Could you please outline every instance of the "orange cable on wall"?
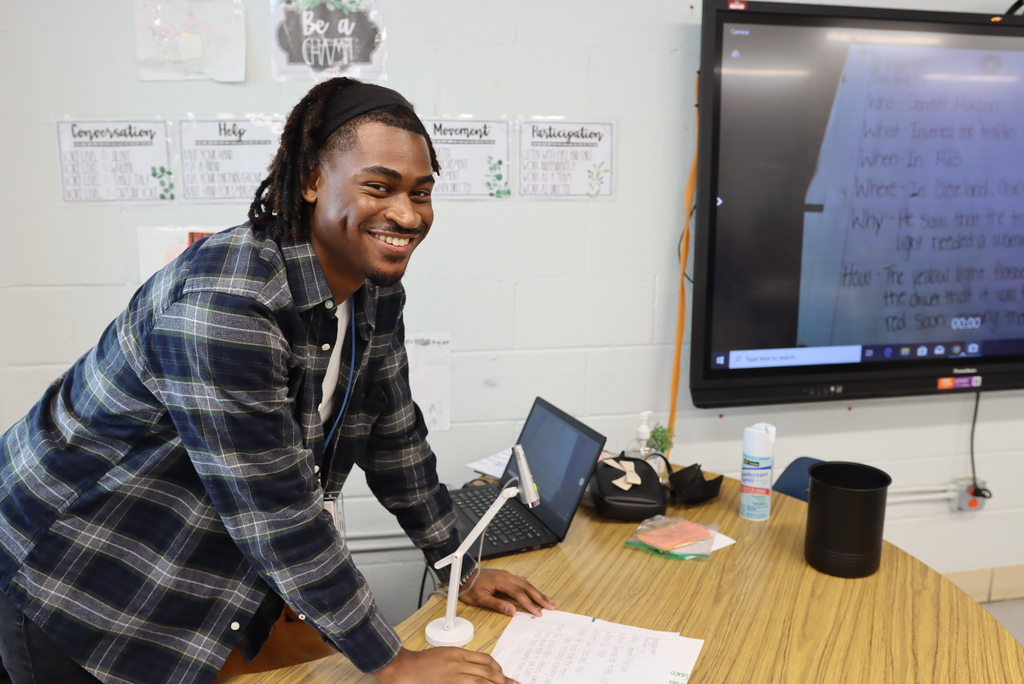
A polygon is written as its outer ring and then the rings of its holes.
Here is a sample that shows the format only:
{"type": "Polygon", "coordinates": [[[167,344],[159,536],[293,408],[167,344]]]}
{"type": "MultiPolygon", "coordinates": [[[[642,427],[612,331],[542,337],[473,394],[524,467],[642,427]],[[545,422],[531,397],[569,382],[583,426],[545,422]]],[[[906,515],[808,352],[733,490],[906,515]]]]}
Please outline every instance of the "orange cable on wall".
{"type": "MultiPolygon", "coordinates": [[[[680,273],[674,361],[672,374],[670,411],[668,419],[669,432],[674,435],[681,368],[681,357],[685,327],[686,305],[686,296],[685,273],[689,254],[691,209],[693,204],[696,187],[697,165],[697,136],[699,128],[699,107],[695,111],[695,145],[692,165],[684,196],[684,205],[686,209],[683,232],[679,248],[680,273]]],[[[699,100],[699,73],[695,85],[695,97],[699,100]]],[[[670,455],[670,450],[666,457],[670,455]]]]}

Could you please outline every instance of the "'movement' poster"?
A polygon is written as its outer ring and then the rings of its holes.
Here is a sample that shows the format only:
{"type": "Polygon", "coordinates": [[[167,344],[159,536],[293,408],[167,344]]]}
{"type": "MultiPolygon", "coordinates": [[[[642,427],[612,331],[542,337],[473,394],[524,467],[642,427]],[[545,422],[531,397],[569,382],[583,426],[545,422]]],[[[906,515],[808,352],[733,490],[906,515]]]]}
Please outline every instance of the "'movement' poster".
{"type": "Polygon", "coordinates": [[[381,0],[272,0],[271,31],[273,68],[275,77],[282,80],[295,79],[324,79],[341,75],[365,79],[379,79],[384,73],[384,45],[385,35],[381,0]]]}
{"type": "Polygon", "coordinates": [[[422,118],[431,137],[441,168],[433,193],[434,198],[457,199],[502,199],[510,197],[510,121],[503,119],[489,119],[474,117],[452,118],[422,118]]]}

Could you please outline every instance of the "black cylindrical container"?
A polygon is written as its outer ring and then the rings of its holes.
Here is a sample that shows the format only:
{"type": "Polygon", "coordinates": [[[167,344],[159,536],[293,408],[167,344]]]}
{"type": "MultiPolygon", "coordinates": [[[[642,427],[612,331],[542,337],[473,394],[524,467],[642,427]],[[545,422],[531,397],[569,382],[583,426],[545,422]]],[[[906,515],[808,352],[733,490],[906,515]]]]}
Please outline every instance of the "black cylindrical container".
{"type": "Polygon", "coordinates": [[[890,476],[877,468],[861,464],[845,462],[823,462],[811,466],[808,471],[810,480],[805,548],[805,558],[813,568],[830,575],[849,578],[865,577],[872,574],[880,567],[887,488],[891,482],[890,476]]]}

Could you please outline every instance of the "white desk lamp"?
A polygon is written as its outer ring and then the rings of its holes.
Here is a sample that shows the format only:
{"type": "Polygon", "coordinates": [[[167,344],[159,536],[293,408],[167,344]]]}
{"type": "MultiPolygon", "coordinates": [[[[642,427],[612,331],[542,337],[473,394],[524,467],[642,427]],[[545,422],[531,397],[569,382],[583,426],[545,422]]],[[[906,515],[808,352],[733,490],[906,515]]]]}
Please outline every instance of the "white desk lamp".
{"type": "Polygon", "coordinates": [[[520,487],[511,486],[501,491],[495,501],[472,529],[455,552],[435,563],[435,568],[439,569],[451,565],[445,617],[433,620],[427,626],[425,631],[427,642],[434,646],[462,646],[470,642],[474,635],[474,627],[470,621],[455,616],[461,581],[462,560],[467,551],[483,532],[507,500],[518,495],[525,506],[532,508],[539,504],[540,498],[521,445],[516,445],[511,449],[517,468],[520,487]]]}

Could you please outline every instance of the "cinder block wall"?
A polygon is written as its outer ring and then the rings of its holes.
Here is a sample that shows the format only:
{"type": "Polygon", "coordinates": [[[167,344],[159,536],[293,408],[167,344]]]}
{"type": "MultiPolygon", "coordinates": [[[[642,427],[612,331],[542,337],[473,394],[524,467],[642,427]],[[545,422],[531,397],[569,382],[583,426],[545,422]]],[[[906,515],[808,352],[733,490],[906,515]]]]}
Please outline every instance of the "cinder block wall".
{"type": "MultiPolygon", "coordinates": [[[[535,395],[543,396],[607,434],[609,449],[623,449],[632,437],[638,411],[654,410],[656,422],[667,422],[679,269],[675,252],[686,211],[682,196],[694,149],[694,85],[698,64],[700,3],[667,1],[531,0],[512,2],[387,0],[387,84],[406,94],[424,115],[549,116],[617,121],[615,200],[594,202],[558,201],[437,202],[435,226],[407,275],[409,331],[450,331],[452,342],[452,430],[431,435],[444,481],[457,486],[471,477],[464,464],[511,444],[535,395]]],[[[54,119],[63,116],[168,116],[287,112],[311,84],[303,81],[278,82],[271,78],[267,0],[247,0],[247,81],[243,84],[140,82],[136,74],[132,5],[116,0],[57,3],[45,14],[29,3],[0,5],[0,54],[6,59],[0,82],[6,96],[0,112],[0,203],[7,214],[0,228],[0,431],[26,412],[52,378],[90,347],[138,286],[135,228],[168,225],[228,227],[245,219],[245,204],[126,207],[65,206],[60,202],[54,119]]],[[[954,396],[721,410],[694,409],[683,384],[673,461],[729,474],[738,472],[742,428],[760,420],[778,425],[777,466],[802,455],[867,462],[889,471],[896,486],[936,485],[967,474],[972,396],[954,396]]],[[[1024,391],[983,395],[977,432],[977,465],[996,495],[979,514],[952,514],[942,502],[892,506],[887,514],[886,538],[945,573],[1022,565],[1024,546],[1014,542],[1024,524],[1020,433],[1024,391]]],[[[372,551],[394,545],[393,524],[356,477],[346,496],[346,513],[361,562],[395,620],[411,609],[422,567],[412,551],[372,551]]],[[[956,0],[906,0],[893,7],[963,10],[956,0]]],[[[1007,1],[982,0],[969,9],[1001,14],[1007,1]]]]}

